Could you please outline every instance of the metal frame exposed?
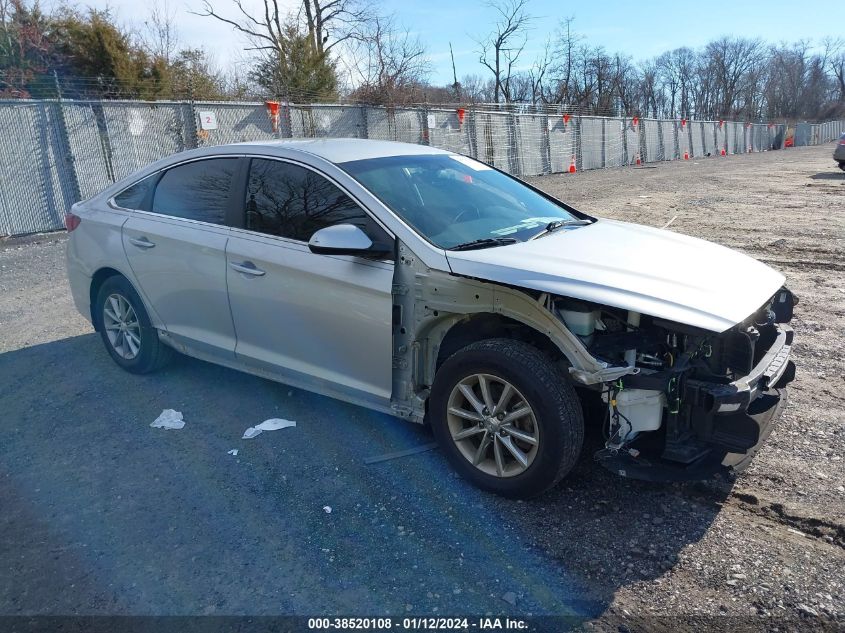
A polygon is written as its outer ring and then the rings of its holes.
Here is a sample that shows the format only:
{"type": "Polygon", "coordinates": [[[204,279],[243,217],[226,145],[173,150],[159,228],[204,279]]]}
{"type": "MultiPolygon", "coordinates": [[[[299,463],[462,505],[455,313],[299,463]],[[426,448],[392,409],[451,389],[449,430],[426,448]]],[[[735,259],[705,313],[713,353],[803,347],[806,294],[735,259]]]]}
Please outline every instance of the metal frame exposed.
{"type": "Polygon", "coordinates": [[[446,273],[427,267],[405,243],[398,241],[392,290],[393,310],[393,343],[391,408],[395,415],[421,424],[425,414],[425,403],[434,380],[441,343],[451,328],[469,316],[484,313],[501,315],[523,324],[548,337],[568,361],[570,374],[578,382],[589,385],[608,381],[639,371],[632,367],[611,367],[591,356],[582,343],[549,309],[548,295],[544,293],[537,298],[515,288],[446,273]]]}

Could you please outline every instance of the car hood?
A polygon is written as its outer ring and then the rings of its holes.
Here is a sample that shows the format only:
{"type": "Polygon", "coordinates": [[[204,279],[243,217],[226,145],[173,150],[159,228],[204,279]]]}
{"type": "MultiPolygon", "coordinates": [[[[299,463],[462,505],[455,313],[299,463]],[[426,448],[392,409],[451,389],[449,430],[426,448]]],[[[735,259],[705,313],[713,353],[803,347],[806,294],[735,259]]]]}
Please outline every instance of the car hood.
{"type": "Polygon", "coordinates": [[[559,230],[539,239],[506,246],[466,251],[446,251],[452,273],[560,295],[633,311],[716,332],[722,332],[748,317],[781,287],[785,279],[782,274],[748,256],[716,244],[664,230],[611,220],[601,219],[591,225],[559,230]]]}

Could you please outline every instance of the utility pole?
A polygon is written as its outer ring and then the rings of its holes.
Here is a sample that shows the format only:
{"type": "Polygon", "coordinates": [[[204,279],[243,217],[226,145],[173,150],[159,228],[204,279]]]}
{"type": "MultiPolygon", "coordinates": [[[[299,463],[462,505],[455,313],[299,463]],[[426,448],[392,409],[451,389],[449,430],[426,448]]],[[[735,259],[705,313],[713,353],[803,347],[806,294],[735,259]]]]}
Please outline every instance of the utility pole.
{"type": "Polygon", "coordinates": [[[456,100],[459,101],[461,100],[461,96],[460,91],[461,87],[457,79],[456,70],[453,51],[451,42],[449,42],[450,53],[453,72],[453,85],[452,85],[455,95],[456,100]]]}

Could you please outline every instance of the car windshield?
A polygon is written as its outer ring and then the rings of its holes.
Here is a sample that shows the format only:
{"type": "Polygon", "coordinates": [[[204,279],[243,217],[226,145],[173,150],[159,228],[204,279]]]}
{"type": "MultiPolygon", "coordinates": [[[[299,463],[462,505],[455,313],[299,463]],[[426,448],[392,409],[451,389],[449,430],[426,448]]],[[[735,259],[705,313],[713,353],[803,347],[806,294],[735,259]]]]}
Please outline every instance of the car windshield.
{"type": "Polygon", "coordinates": [[[505,174],[482,163],[460,155],[434,154],[384,157],[346,162],[339,165],[375,195],[386,205],[427,239],[440,248],[500,246],[530,239],[552,223],[565,223],[583,218],[505,174]]]}

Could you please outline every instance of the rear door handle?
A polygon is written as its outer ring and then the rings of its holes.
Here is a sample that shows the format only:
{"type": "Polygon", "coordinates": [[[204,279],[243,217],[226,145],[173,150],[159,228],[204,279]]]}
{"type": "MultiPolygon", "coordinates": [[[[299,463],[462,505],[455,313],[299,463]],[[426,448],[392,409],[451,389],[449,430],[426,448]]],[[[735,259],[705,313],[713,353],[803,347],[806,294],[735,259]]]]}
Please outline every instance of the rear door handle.
{"type": "Polygon", "coordinates": [[[232,269],[238,272],[252,276],[262,276],[266,274],[264,270],[258,269],[251,261],[245,261],[243,262],[230,262],[229,265],[232,269]]]}
{"type": "Polygon", "coordinates": [[[129,242],[135,246],[144,249],[148,249],[152,248],[156,245],[145,237],[139,238],[129,238],[129,242]]]}

